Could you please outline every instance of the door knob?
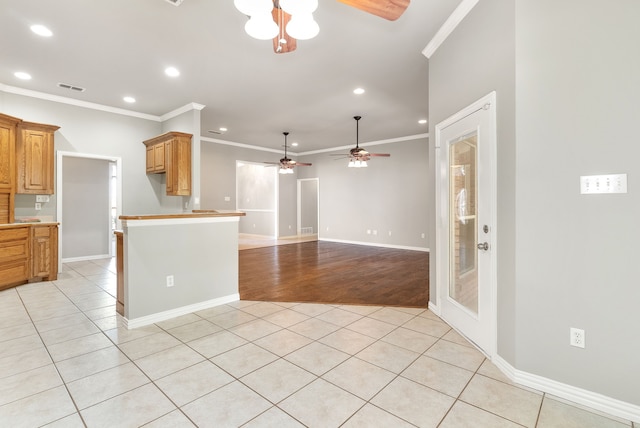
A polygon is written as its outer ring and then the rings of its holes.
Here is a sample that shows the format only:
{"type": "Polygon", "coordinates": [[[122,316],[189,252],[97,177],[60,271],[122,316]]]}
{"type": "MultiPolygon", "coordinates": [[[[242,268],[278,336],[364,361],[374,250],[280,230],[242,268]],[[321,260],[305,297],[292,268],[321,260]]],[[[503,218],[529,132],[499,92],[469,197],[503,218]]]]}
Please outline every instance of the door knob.
{"type": "Polygon", "coordinates": [[[477,246],[478,249],[481,250],[487,251],[489,248],[489,244],[486,242],[482,243],[478,243],[477,246]]]}

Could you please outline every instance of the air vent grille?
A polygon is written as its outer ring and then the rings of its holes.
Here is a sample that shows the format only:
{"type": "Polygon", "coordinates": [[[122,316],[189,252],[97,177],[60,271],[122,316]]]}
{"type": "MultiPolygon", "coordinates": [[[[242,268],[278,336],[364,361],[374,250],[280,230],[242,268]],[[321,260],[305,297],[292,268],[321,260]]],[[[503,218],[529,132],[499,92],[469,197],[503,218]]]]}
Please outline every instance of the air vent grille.
{"type": "Polygon", "coordinates": [[[64,83],[58,83],[57,86],[61,88],[67,89],[79,92],[83,92],[87,89],[81,87],[68,84],[64,83]]]}
{"type": "Polygon", "coordinates": [[[175,6],[179,6],[183,1],[184,0],[165,0],[169,3],[173,4],[175,6]]]}

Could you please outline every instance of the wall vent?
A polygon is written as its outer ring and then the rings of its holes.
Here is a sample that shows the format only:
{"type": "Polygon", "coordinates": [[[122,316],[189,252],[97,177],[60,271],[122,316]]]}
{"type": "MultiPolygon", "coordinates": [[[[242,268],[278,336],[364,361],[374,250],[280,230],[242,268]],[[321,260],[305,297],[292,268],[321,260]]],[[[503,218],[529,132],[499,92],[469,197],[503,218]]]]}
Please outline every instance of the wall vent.
{"type": "Polygon", "coordinates": [[[79,92],[83,92],[87,89],[81,87],[68,84],[64,83],[58,83],[57,86],[61,88],[67,89],[79,92]]]}
{"type": "Polygon", "coordinates": [[[173,4],[175,6],[179,6],[183,1],[184,0],[165,0],[169,3],[173,4]]]}

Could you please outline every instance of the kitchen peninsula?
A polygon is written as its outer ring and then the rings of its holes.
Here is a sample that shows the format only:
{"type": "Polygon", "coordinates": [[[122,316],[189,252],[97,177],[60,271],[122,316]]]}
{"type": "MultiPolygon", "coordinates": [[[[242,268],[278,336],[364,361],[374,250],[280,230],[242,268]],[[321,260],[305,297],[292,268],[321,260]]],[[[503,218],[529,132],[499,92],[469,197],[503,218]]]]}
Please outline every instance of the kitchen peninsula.
{"type": "Polygon", "coordinates": [[[119,216],[122,223],[122,234],[117,234],[118,294],[117,309],[124,318],[127,328],[133,328],[153,323],[233,301],[239,300],[238,281],[238,224],[243,212],[200,210],[192,213],[157,215],[119,216]]]}

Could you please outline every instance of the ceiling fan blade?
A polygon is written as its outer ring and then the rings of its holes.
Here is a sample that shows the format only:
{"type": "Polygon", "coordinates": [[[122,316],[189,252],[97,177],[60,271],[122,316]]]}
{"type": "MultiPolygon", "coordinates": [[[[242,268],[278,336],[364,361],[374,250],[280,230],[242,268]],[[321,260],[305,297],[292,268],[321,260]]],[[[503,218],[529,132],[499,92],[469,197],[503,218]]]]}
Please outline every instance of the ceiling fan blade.
{"type": "Polygon", "coordinates": [[[390,154],[382,153],[368,153],[367,157],[368,156],[375,157],[390,157],[390,154]]]}
{"type": "Polygon", "coordinates": [[[328,154],[331,156],[349,156],[349,154],[328,154]]]}
{"type": "Polygon", "coordinates": [[[273,20],[279,25],[280,30],[277,36],[273,40],[273,49],[276,54],[281,54],[294,51],[297,47],[297,40],[288,35],[285,30],[287,23],[291,20],[291,15],[290,15],[280,8],[274,7],[272,11],[273,20]],[[284,40],[284,42],[280,41],[284,40]]]}
{"type": "Polygon", "coordinates": [[[404,12],[407,8],[411,0],[337,0],[343,3],[361,10],[391,21],[397,20],[404,12]]]}
{"type": "Polygon", "coordinates": [[[298,166],[312,166],[312,163],[304,163],[296,162],[295,165],[298,166]]]}

